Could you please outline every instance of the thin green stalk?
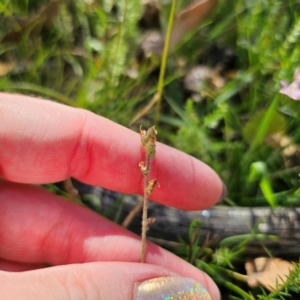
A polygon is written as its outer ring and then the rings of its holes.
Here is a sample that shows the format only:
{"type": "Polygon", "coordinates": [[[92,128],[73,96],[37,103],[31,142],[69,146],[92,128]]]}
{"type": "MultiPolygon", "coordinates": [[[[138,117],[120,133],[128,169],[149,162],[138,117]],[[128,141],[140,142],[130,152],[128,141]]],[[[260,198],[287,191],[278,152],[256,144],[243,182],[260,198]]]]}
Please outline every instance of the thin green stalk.
{"type": "Polygon", "coordinates": [[[161,64],[157,90],[158,96],[156,107],[155,120],[155,124],[157,127],[159,120],[161,103],[162,95],[164,84],[164,79],[166,66],[169,47],[169,44],[172,31],[173,21],[175,13],[176,1],[177,0],[172,0],[171,10],[170,13],[168,23],[167,31],[165,39],[164,47],[163,52],[161,64]]]}
{"type": "Polygon", "coordinates": [[[246,160],[247,164],[249,164],[253,153],[263,141],[265,139],[267,131],[269,127],[270,121],[278,105],[280,99],[280,95],[276,94],[271,103],[261,122],[257,131],[254,139],[250,147],[250,148],[246,154],[246,160]]]}
{"type": "MultiPolygon", "coordinates": [[[[231,270],[229,270],[225,268],[215,265],[213,267],[214,272],[220,272],[220,275],[222,272],[226,274],[230,277],[240,281],[243,282],[247,283],[248,277],[247,275],[244,275],[231,270]]],[[[210,267],[207,263],[205,267],[210,267]]],[[[201,264],[203,262],[196,261],[201,264]]]]}
{"type": "Polygon", "coordinates": [[[223,278],[220,274],[223,272],[227,273],[227,275],[232,276],[232,277],[242,281],[242,282],[246,282],[247,276],[231,271],[215,266],[212,267],[208,264],[202,261],[196,261],[198,262],[197,267],[206,272],[213,278],[215,282],[219,284],[224,286],[230,290],[243,297],[243,299],[248,300],[253,300],[254,298],[242,289],[236,285],[223,278]],[[234,273],[236,274],[231,274],[234,273]]]}

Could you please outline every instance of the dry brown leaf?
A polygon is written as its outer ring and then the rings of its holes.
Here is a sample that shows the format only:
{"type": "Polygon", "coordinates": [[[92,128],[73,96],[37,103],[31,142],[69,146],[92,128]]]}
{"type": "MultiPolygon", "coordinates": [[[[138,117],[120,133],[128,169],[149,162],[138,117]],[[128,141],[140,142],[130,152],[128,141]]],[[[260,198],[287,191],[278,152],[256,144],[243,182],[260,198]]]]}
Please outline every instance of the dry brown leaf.
{"type": "Polygon", "coordinates": [[[247,282],[249,286],[253,288],[261,285],[270,291],[276,289],[276,283],[280,284],[286,281],[286,276],[295,268],[290,262],[277,258],[272,259],[272,258],[261,257],[245,263],[245,267],[248,278],[247,282]]]}
{"type": "Polygon", "coordinates": [[[170,40],[170,44],[169,49],[170,49],[182,39],[186,33],[196,28],[200,23],[208,14],[210,12],[217,2],[217,0],[198,0],[193,2],[189,5],[180,11],[174,21],[170,40]]]}
{"type": "Polygon", "coordinates": [[[16,62],[12,61],[10,62],[0,62],[0,76],[4,76],[11,72],[15,66],[16,64],[16,62]]]}
{"type": "MultiPolygon", "coordinates": [[[[190,31],[196,28],[212,9],[218,1],[216,0],[196,0],[186,7],[182,9],[174,19],[172,31],[170,39],[169,48],[169,52],[174,45],[181,41],[185,34],[190,31]]],[[[163,51],[164,42],[165,36],[159,32],[155,31],[150,31],[145,37],[141,43],[141,47],[146,57],[150,57],[152,54],[161,55],[163,51]]]]}
{"type": "Polygon", "coordinates": [[[299,148],[295,143],[294,145],[292,138],[287,135],[281,134],[282,133],[278,133],[271,136],[272,140],[275,142],[276,145],[281,147],[285,149],[282,152],[283,155],[287,157],[288,157],[292,156],[296,154],[299,148]]]}

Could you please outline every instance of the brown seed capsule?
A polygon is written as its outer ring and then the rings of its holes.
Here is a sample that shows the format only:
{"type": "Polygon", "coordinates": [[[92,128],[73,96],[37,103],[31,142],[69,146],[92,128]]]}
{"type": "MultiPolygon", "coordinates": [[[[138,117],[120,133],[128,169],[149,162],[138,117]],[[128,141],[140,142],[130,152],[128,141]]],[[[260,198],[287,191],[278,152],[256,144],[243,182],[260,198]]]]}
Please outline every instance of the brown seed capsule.
{"type": "Polygon", "coordinates": [[[155,130],[155,126],[150,127],[147,131],[147,134],[150,138],[150,136],[154,136],[154,138],[156,134],[157,136],[157,131],[155,130]]]}
{"type": "Polygon", "coordinates": [[[156,147],[155,143],[153,143],[149,141],[148,141],[145,146],[146,151],[149,158],[149,159],[153,159],[155,157],[156,151],[156,147]]]}
{"type": "Polygon", "coordinates": [[[144,131],[139,134],[141,135],[141,141],[144,147],[145,147],[148,141],[148,139],[146,135],[146,133],[144,134],[143,132],[146,132],[143,130],[144,131]]]}
{"type": "Polygon", "coordinates": [[[146,175],[147,175],[149,171],[147,166],[145,162],[143,161],[142,160],[139,164],[140,169],[143,174],[146,175]]]}
{"type": "Polygon", "coordinates": [[[156,218],[155,217],[151,217],[147,219],[147,230],[149,230],[149,226],[155,222],[156,220],[156,218]]]}
{"type": "Polygon", "coordinates": [[[146,192],[147,190],[147,195],[150,195],[153,191],[155,187],[155,186],[159,186],[159,185],[156,179],[152,179],[154,180],[150,180],[147,187],[146,192]]]}

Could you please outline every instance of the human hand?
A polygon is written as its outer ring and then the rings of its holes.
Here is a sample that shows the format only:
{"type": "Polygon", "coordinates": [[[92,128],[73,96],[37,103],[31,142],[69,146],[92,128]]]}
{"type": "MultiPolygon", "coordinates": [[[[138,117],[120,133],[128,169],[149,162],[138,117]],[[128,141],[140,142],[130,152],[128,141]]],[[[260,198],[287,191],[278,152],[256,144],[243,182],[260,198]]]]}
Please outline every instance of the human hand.
{"type": "MultiPolygon", "coordinates": [[[[139,169],[138,164],[144,157],[139,135],[104,118],[84,110],[72,108],[52,102],[25,96],[0,93],[0,146],[0,212],[0,294],[2,299],[105,299],[133,299],[135,283],[158,277],[179,276],[191,278],[199,282],[207,289],[214,300],[220,299],[218,290],[214,282],[205,274],[186,262],[156,245],[148,242],[146,252],[146,264],[139,263],[141,242],[139,237],[88,209],[48,192],[35,184],[55,182],[71,177],[92,185],[97,185],[123,193],[143,193],[143,176],[139,169]],[[45,264],[51,264],[51,268],[44,268],[45,264]]],[[[217,202],[224,193],[223,184],[217,175],[205,164],[179,151],[157,142],[157,154],[153,162],[151,175],[159,180],[160,188],[154,190],[151,199],[162,204],[188,210],[197,210],[206,208],[217,202]]],[[[184,278],[181,283],[186,283],[184,278]]]]}

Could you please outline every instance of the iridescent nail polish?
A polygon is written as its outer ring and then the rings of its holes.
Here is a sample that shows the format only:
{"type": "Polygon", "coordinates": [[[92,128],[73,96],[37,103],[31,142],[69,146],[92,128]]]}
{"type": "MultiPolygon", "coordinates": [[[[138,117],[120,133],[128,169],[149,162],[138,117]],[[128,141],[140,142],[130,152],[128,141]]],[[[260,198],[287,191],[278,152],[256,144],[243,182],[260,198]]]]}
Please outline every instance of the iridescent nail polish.
{"type": "Polygon", "coordinates": [[[135,285],[134,296],[133,300],[207,300],[211,299],[210,295],[206,289],[199,283],[193,279],[180,277],[159,277],[142,282],[135,285]]]}

